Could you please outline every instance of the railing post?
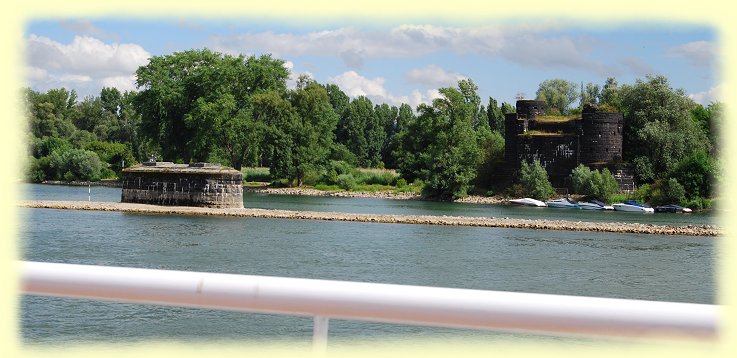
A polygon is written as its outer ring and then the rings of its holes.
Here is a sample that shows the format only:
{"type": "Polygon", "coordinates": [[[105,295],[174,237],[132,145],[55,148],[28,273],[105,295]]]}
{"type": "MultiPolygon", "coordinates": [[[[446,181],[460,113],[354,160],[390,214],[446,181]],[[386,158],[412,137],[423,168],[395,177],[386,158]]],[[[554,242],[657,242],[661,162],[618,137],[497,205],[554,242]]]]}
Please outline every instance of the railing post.
{"type": "Polygon", "coordinates": [[[329,322],[329,318],[322,316],[314,316],[313,333],[313,353],[316,355],[324,355],[326,350],[327,344],[329,322]]]}

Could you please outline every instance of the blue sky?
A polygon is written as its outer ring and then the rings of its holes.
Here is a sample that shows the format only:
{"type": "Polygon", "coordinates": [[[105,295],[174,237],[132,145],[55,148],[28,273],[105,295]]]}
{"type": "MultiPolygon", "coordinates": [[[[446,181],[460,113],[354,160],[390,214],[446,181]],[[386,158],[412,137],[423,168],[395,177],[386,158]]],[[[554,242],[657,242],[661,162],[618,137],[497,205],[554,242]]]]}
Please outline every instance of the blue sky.
{"type": "Polygon", "coordinates": [[[366,95],[375,103],[409,103],[414,107],[435,97],[437,88],[454,85],[460,78],[471,78],[478,86],[483,103],[490,97],[512,103],[519,92],[528,98],[534,97],[539,84],[546,79],[561,78],[578,83],[603,84],[607,77],[615,77],[620,84],[630,84],[648,74],[662,74],[669,78],[673,87],[682,89],[699,103],[706,104],[717,99],[721,82],[718,71],[719,46],[715,32],[712,28],[673,23],[623,23],[598,29],[593,24],[577,25],[570,21],[514,20],[470,26],[448,23],[351,23],[339,21],[285,25],[284,21],[244,18],[221,20],[191,18],[143,20],[115,18],[81,18],[29,22],[25,32],[27,85],[39,91],[60,87],[75,89],[80,96],[97,95],[103,86],[112,86],[124,90],[135,90],[134,69],[145,64],[150,56],[164,55],[183,50],[206,47],[223,53],[253,55],[269,53],[285,61],[295,80],[299,74],[307,74],[319,82],[337,84],[351,97],[366,95]]]}

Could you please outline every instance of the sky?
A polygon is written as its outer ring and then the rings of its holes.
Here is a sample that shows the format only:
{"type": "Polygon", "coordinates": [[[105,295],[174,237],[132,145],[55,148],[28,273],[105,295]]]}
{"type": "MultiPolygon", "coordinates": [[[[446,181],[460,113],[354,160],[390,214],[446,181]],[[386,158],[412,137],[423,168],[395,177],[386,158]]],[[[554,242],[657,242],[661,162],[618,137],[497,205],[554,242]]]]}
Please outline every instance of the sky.
{"type": "Polygon", "coordinates": [[[122,91],[135,89],[135,70],[148,62],[149,58],[186,50],[206,48],[231,55],[259,55],[268,53],[284,61],[292,76],[288,85],[293,87],[299,74],[306,74],[320,83],[335,83],[352,98],[365,95],[375,103],[410,104],[413,108],[438,96],[437,88],[453,86],[461,79],[471,78],[477,86],[483,104],[491,97],[500,102],[514,103],[516,97],[534,98],[540,83],[548,79],[561,78],[579,84],[593,83],[601,85],[611,76],[621,84],[632,84],[648,75],[666,75],[673,87],[681,89],[697,102],[706,105],[719,99],[719,40],[713,28],[675,23],[622,23],[600,28],[591,23],[578,25],[571,21],[511,19],[479,25],[422,22],[416,23],[327,22],[297,23],[243,17],[239,19],[216,20],[211,18],[130,19],[120,18],[71,18],[28,22],[24,35],[26,54],[26,85],[37,91],[62,87],[75,90],[80,98],[99,95],[101,87],[116,87],[122,91]]]}

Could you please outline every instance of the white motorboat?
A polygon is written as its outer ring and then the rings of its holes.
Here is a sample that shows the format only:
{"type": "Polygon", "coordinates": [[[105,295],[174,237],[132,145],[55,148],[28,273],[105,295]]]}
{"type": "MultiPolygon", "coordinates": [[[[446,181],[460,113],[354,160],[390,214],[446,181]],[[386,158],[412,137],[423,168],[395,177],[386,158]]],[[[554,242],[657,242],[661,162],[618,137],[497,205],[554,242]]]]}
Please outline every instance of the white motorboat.
{"type": "Polygon", "coordinates": [[[549,207],[554,208],[560,208],[577,209],[580,207],[579,206],[573,199],[569,198],[558,198],[560,199],[550,200],[546,201],[546,205],[549,207]]]}
{"type": "Polygon", "coordinates": [[[614,210],[613,206],[609,205],[597,200],[592,200],[590,201],[579,201],[578,204],[580,209],[585,210],[614,210]]]}
{"type": "Polygon", "coordinates": [[[537,207],[544,207],[547,205],[543,202],[535,199],[529,198],[523,198],[519,199],[513,199],[508,201],[513,204],[518,205],[537,207]]]}
{"type": "Polygon", "coordinates": [[[613,204],[613,209],[617,211],[632,212],[654,213],[654,209],[652,207],[634,202],[626,201],[628,202],[613,204]]]}

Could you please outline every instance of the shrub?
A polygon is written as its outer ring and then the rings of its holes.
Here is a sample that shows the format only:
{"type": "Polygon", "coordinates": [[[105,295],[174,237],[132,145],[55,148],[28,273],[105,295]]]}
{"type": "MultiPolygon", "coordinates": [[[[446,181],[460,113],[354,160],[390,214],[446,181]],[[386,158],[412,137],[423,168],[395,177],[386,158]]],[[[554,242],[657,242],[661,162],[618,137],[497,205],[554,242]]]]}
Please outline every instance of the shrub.
{"type": "Polygon", "coordinates": [[[358,184],[352,174],[340,174],[337,178],[337,185],[341,188],[345,190],[354,190],[358,184]]]}
{"type": "Polygon", "coordinates": [[[619,184],[611,173],[606,168],[601,171],[595,170],[591,170],[587,167],[583,165],[579,165],[572,172],[571,176],[574,192],[585,195],[593,196],[602,199],[606,199],[619,190],[619,184]]]}
{"type": "Polygon", "coordinates": [[[71,149],[69,150],[57,150],[51,153],[48,165],[53,175],[48,176],[48,178],[71,181],[72,180],[89,180],[91,181],[100,180],[104,166],[95,152],[78,149],[71,149]]]}
{"type": "Polygon", "coordinates": [[[713,194],[714,182],[717,176],[717,165],[715,160],[704,151],[698,151],[693,153],[679,162],[671,173],[671,177],[676,179],[683,187],[688,198],[703,197],[709,197],[713,194]]]}
{"type": "Polygon", "coordinates": [[[541,165],[539,161],[534,161],[531,165],[523,161],[520,170],[520,180],[526,196],[540,200],[546,200],[553,196],[555,192],[549,181],[547,172],[545,170],[541,165]]]}
{"type": "MultiPolygon", "coordinates": [[[[42,168],[43,163],[41,159],[37,159],[31,156],[28,160],[28,163],[26,169],[25,175],[25,179],[30,182],[39,183],[44,181],[46,177],[43,166],[42,168]]],[[[48,158],[47,156],[43,158],[48,158]]],[[[45,161],[48,162],[48,160],[45,161]]]]}

